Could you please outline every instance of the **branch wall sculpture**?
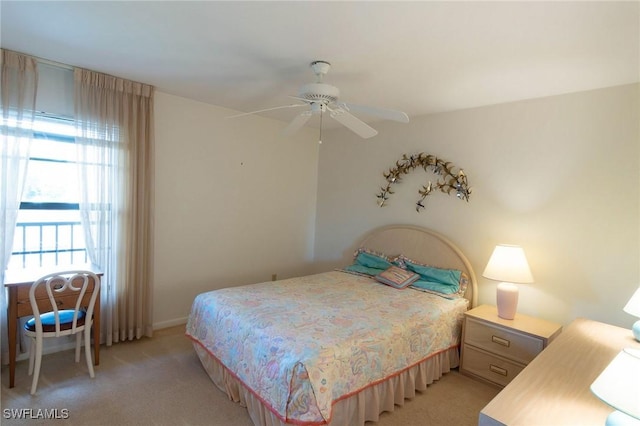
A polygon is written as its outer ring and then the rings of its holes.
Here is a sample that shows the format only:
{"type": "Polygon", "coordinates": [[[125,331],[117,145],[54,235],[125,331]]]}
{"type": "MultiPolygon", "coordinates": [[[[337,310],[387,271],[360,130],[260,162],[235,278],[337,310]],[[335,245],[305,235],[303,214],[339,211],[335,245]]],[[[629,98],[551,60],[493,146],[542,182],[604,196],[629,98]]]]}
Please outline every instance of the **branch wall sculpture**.
{"type": "Polygon", "coordinates": [[[394,193],[391,189],[391,185],[401,182],[402,176],[419,167],[432,172],[439,177],[435,184],[430,181],[418,192],[422,196],[416,203],[416,211],[419,212],[425,208],[424,203],[425,198],[434,190],[439,190],[444,193],[451,194],[453,190],[458,198],[468,202],[471,193],[471,189],[468,185],[467,178],[462,168],[456,174],[452,162],[447,162],[429,154],[423,153],[407,156],[405,153],[400,160],[396,161],[395,167],[391,168],[386,172],[383,175],[387,182],[386,187],[381,187],[381,192],[377,195],[379,207],[383,207],[388,199],[389,195],[394,193]]]}

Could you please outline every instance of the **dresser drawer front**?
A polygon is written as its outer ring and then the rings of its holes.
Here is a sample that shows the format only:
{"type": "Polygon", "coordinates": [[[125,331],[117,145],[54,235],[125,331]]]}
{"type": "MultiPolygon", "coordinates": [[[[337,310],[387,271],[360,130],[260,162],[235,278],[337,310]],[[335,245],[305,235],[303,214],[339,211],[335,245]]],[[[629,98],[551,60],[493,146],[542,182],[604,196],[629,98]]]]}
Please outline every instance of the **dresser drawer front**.
{"type": "Polygon", "coordinates": [[[523,364],[527,364],[537,356],[542,351],[544,343],[542,339],[496,326],[467,317],[465,324],[465,343],[523,364]]]}
{"type": "Polygon", "coordinates": [[[505,386],[526,367],[525,366],[497,357],[494,355],[480,350],[466,344],[464,346],[464,356],[462,360],[462,370],[483,378],[501,386],[505,386]]]}

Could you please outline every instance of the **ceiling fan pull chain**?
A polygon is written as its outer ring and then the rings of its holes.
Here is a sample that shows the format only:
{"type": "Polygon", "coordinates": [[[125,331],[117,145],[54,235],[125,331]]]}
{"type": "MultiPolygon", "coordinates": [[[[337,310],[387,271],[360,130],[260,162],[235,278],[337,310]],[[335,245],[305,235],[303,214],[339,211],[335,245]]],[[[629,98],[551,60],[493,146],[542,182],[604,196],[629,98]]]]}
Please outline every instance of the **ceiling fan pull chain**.
{"type": "Polygon", "coordinates": [[[319,139],[318,143],[321,144],[322,144],[322,134],[323,116],[324,108],[321,108],[320,111],[320,120],[319,135],[319,139]]]}

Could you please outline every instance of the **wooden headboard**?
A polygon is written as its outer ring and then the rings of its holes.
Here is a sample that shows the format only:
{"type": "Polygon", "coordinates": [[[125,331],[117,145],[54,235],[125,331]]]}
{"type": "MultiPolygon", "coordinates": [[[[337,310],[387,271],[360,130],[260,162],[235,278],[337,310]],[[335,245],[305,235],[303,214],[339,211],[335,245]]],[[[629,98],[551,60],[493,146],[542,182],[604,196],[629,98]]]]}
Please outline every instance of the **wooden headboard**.
{"type": "Polygon", "coordinates": [[[466,273],[469,278],[469,284],[466,291],[465,296],[470,302],[470,307],[475,307],[477,303],[477,282],[475,274],[469,261],[458,247],[445,237],[431,230],[417,226],[403,225],[391,225],[375,229],[365,236],[359,246],[373,250],[392,256],[402,254],[416,261],[435,267],[460,270],[466,273]]]}

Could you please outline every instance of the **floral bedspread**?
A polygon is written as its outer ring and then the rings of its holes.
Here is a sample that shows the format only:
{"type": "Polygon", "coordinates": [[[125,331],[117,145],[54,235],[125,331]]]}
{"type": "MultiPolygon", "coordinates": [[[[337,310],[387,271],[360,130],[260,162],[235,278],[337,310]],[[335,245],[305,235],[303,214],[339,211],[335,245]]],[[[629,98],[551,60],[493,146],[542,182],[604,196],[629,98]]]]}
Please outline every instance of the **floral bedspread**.
{"type": "Polygon", "coordinates": [[[450,300],[411,289],[398,290],[379,283],[370,278],[338,271],[278,281],[217,290],[197,295],[187,325],[187,335],[201,345],[257,396],[282,420],[302,424],[318,424],[330,420],[333,402],[395,374],[426,359],[434,354],[459,344],[463,312],[468,308],[465,299],[450,300]]]}

